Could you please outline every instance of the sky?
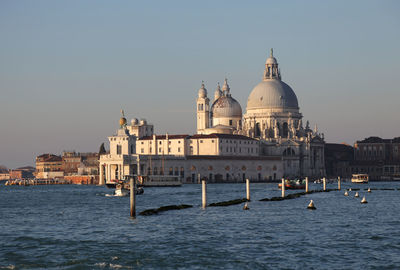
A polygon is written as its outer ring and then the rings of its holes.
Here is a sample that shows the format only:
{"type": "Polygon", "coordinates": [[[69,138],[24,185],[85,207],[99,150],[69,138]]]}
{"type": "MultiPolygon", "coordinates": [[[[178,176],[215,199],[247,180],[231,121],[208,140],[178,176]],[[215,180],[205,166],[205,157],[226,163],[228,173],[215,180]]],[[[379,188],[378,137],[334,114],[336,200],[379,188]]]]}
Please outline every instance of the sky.
{"type": "Polygon", "coordinates": [[[154,125],[156,134],[193,134],[195,130],[195,103],[202,79],[211,98],[217,85],[227,76],[233,98],[237,99],[245,113],[247,99],[253,87],[261,81],[265,62],[272,47],[280,67],[283,81],[290,85],[297,96],[304,122],[309,120],[312,128],[316,124],[328,143],[352,143],[370,136],[389,138],[400,136],[400,65],[400,1],[173,1],[25,1],[1,0],[0,8],[0,164],[12,168],[35,164],[35,156],[45,153],[60,154],[64,151],[97,152],[101,144],[117,131],[120,112],[123,108],[127,119],[144,118],[154,125]]]}

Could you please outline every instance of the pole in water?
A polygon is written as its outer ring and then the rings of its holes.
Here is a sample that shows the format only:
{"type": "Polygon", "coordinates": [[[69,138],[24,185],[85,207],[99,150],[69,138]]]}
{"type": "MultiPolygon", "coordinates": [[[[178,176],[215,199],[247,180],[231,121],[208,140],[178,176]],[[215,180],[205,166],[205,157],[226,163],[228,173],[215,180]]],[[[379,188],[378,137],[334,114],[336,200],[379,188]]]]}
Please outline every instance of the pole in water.
{"type": "Polygon", "coordinates": [[[135,185],[134,176],[130,176],[130,216],[132,217],[136,217],[136,210],[135,189],[135,185]]]}
{"type": "Polygon", "coordinates": [[[249,202],[250,200],[250,180],[248,179],[246,179],[246,198],[249,202]]]}
{"type": "Polygon", "coordinates": [[[339,175],[338,180],[338,190],[341,190],[341,179],[339,175]]]}
{"type": "Polygon", "coordinates": [[[368,188],[368,192],[371,192],[371,190],[372,189],[368,188]]]}
{"type": "Polygon", "coordinates": [[[281,187],[282,191],[282,197],[285,197],[285,180],[286,179],[282,178],[282,183],[281,187]]]}
{"type": "Polygon", "coordinates": [[[323,190],[326,191],[326,179],[324,176],[323,181],[323,190]]]}
{"type": "Polygon", "coordinates": [[[308,193],[309,191],[309,184],[308,177],[306,177],[305,180],[305,192],[308,193]]]}
{"type": "Polygon", "coordinates": [[[204,180],[202,180],[202,208],[206,208],[207,204],[206,188],[206,181],[204,180]]]}

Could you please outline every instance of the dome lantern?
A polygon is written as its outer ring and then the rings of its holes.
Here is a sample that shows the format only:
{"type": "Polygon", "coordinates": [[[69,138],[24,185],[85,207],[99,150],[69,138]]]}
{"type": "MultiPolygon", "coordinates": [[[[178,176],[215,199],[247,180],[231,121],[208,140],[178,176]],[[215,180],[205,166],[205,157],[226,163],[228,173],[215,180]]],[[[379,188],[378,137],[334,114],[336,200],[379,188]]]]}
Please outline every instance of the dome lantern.
{"type": "Polygon", "coordinates": [[[204,84],[204,81],[202,81],[202,83],[201,87],[198,92],[198,97],[201,98],[206,98],[207,96],[207,91],[204,84]]]}
{"type": "Polygon", "coordinates": [[[121,112],[122,115],[119,121],[119,124],[121,128],[125,127],[127,122],[127,121],[124,115],[124,111],[122,109],[121,112]]]}
{"type": "Polygon", "coordinates": [[[222,93],[219,82],[218,81],[217,88],[215,91],[214,96],[214,100],[215,100],[219,99],[222,95],[222,93]]]}
{"type": "Polygon", "coordinates": [[[281,80],[281,76],[280,71],[278,68],[278,63],[276,59],[273,55],[273,50],[271,47],[270,56],[266,61],[264,74],[263,79],[265,80],[274,79],[281,80]]]}

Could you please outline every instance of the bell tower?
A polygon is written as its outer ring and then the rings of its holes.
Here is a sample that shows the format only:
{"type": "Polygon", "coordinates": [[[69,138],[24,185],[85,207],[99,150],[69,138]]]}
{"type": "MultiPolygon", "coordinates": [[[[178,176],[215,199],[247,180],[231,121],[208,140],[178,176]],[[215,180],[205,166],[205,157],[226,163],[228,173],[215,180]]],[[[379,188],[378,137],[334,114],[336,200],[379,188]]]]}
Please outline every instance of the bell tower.
{"type": "Polygon", "coordinates": [[[200,90],[199,88],[197,101],[196,106],[197,104],[197,134],[202,134],[204,129],[205,129],[209,128],[210,120],[209,103],[209,99],[207,96],[207,91],[205,87],[204,83],[203,81],[200,90]]]}

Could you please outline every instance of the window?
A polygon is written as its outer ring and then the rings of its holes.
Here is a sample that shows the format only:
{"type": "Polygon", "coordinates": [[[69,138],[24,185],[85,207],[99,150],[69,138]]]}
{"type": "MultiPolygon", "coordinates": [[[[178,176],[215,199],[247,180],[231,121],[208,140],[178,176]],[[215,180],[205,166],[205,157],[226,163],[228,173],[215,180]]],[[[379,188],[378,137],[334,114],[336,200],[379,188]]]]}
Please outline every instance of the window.
{"type": "Polygon", "coordinates": [[[178,151],[179,153],[181,148],[179,147],[178,147],[178,151]]]}
{"type": "Polygon", "coordinates": [[[171,152],[171,148],[168,148],[168,152],[171,152]]]}
{"type": "Polygon", "coordinates": [[[161,146],[162,142],[162,141],[160,141],[159,143],[161,146]]]}
{"type": "Polygon", "coordinates": [[[232,126],[233,122],[232,124],[232,120],[229,120],[229,125],[232,126]]]}
{"type": "Polygon", "coordinates": [[[159,148],[159,152],[162,152],[162,148],[159,148]]]}
{"type": "Polygon", "coordinates": [[[200,143],[203,143],[203,140],[200,140],[200,143]]]}
{"type": "Polygon", "coordinates": [[[214,140],[211,140],[212,143],[214,143],[214,140]]]}
{"type": "Polygon", "coordinates": [[[117,154],[120,155],[121,153],[121,149],[122,151],[121,146],[122,145],[117,145],[117,154]]]}
{"type": "Polygon", "coordinates": [[[141,149],[141,153],[144,153],[144,149],[142,147],[141,149]]]}
{"type": "Polygon", "coordinates": [[[130,153],[133,154],[134,152],[133,145],[131,145],[130,148],[131,149],[130,153]]]}

